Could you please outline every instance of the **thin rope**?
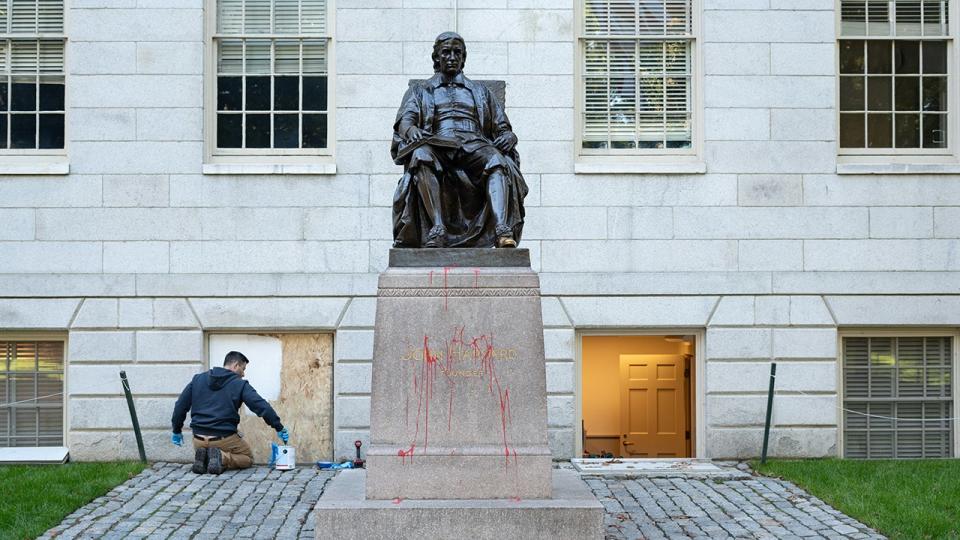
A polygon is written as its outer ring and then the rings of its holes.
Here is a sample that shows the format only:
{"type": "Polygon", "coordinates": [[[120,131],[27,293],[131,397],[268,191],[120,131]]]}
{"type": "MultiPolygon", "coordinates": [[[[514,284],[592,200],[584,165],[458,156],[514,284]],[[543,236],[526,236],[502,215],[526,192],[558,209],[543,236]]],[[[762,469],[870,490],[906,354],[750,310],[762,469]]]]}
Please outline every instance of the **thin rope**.
{"type": "MultiPolygon", "coordinates": [[[[960,422],[960,418],[945,418],[929,419],[909,418],[895,417],[871,414],[858,411],[850,410],[839,405],[834,407],[842,411],[865,417],[889,420],[909,422],[960,422]]],[[[812,394],[798,390],[790,390],[793,392],[813,397],[823,397],[823,394],[812,394]]]]}
{"type": "Polygon", "coordinates": [[[19,401],[0,404],[0,408],[6,408],[10,407],[14,405],[35,401],[47,398],[52,397],[63,395],[63,392],[42,396],[37,397],[19,401]]]}

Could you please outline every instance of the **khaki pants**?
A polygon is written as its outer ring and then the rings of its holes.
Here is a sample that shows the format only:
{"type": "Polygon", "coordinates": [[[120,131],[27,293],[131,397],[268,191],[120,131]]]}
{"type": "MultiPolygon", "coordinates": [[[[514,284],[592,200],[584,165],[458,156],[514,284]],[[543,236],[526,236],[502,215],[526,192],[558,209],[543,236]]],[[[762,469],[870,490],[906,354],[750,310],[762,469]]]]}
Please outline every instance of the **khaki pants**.
{"type": "Polygon", "coordinates": [[[194,448],[219,448],[222,453],[222,462],[225,469],[242,469],[251,467],[253,460],[252,451],[249,445],[236,433],[231,436],[214,441],[206,440],[206,437],[202,440],[196,437],[205,437],[201,435],[194,436],[193,441],[194,448]]]}

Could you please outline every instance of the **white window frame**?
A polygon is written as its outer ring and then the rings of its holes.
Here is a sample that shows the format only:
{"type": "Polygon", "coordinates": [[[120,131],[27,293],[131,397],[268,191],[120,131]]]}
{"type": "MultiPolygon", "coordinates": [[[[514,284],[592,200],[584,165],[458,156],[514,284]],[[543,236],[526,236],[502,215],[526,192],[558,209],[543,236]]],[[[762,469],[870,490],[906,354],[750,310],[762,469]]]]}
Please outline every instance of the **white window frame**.
{"type": "MultiPolygon", "coordinates": [[[[61,332],[15,332],[11,333],[0,333],[0,341],[49,341],[62,342],[64,347],[63,358],[63,372],[62,413],[62,447],[69,448],[70,421],[69,408],[69,347],[68,334],[61,332]]],[[[58,448],[56,447],[32,447],[34,448],[58,448]]],[[[31,447],[18,447],[22,449],[31,448],[31,447]]]]}
{"type": "MultiPolygon", "coordinates": [[[[952,418],[960,418],[960,398],[956,395],[960,387],[960,382],[957,377],[960,366],[960,353],[957,349],[960,344],[960,330],[939,328],[912,328],[894,329],[886,328],[880,329],[853,328],[838,331],[837,336],[837,354],[836,373],[837,395],[837,458],[843,458],[845,451],[844,433],[845,429],[844,415],[842,410],[845,398],[843,371],[844,373],[843,339],[847,337],[952,337],[952,352],[953,378],[952,391],[953,399],[952,418]]],[[[955,457],[960,457],[960,423],[955,423],[953,434],[953,451],[955,457]]]]}
{"type": "MultiPolygon", "coordinates": [[[[327,147],[314,149],[278,149],[272,148],[216,149],[216,123],[217,55],[216,38],[230,36],[220,36],[217,32],[217,0],[204,0],[205,15],[204,26],[205,53],[204,58],[204,155],[203,174],[336,174],[335,152],[336,140],[336,100],[335,7],[335,0],[327,0],[326,20],[327,36],[327,147]]],[[[257,34],[255,38],[290,37],[270,34],[257,34]]]]}
{"type": "MultiPolygon", "coordinates": [[[[960,158],[958,154],[958,115],[960,111],[960,99],[956,98],[958,89],[956,49],[960,19],[957,19],[959,2],[947,0],[950,19],[947,36],[935,39],[946,41],[947,57],[948,100],[947,109],[947,148],[937,149],[912,148],[908,149],[886,148],[841,148],[840,143],[840,41],[848,39],[858,40],[867,38],[841,35],[842,23],[841,0],[835,0],[835,14],[834,70],[835,78],[835,148],[837,156],[837,174],[951,174],[960,173],[960,158]]],[[[891,36],[874,36],[877,40],[894,41],[899,38],[891,36]]],[[[903,40],[923,40],[920,36],[903,36],[903,40]]]]}
{"type": "MultiPolygon", "coordinates": [[[[585,91],[583,81],[585,42],[591,38],[584,33],[585,0],[577,0],[574,18],[575,29],[574,66],[574,146],[575,174],[701,174],[707,171],[702,155],[703,143],[703,92],[702,29],[702,0],[691,0],[691,61],[693,65],[691,72],[691,147],[683,149],[636,149],[583,151],[583,122],[585,91]]],[[[651,37],[651,41],[657,41],[657,37],[651,37]]]]}
{"type": "MultiPolygon", "coordinates": [[[[58,34],[42,33],[28,35],[24,34],[4,33],[0,35],[0,40],[32,38],[37,39],[62,39],[64,43],[64,69],[63,73],[64,81],[64,147],[60,149],[0,149],[0,175],[65,175],[69,173],[70,121],[69,105],[71,88],[69,64],[69,24],[70,0],[64,0],[63,13],[63,32],[58,34]]],[[[11,90],[8,88],[8,100],[11,90]]],[[[8,17],[13,15],[8,12],[8,17]]]]}

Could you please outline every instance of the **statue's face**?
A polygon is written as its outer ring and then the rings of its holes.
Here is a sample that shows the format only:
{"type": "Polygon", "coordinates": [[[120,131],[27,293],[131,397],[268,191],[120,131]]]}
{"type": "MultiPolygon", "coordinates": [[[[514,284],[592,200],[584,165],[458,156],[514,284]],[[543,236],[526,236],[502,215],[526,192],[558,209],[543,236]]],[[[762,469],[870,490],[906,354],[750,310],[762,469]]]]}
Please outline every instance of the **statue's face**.
{"type": "Polygon", "coordinates": [[[450,39],[442,42],[437,51],[441,71],[448,75],[455,75],[461,72],[463,68],[465,57],[465,51],[464,44],[458,40],[454,39],[450,39]]]}

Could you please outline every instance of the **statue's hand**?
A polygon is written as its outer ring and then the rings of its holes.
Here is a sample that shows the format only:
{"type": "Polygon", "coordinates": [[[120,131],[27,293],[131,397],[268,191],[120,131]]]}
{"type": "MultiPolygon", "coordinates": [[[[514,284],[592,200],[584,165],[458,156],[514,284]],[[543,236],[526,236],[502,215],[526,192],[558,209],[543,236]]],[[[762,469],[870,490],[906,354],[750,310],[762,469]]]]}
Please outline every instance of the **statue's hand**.
{"type": "Polygon", "coordinates": [[[512,151],[518,141],[517,136],[513,133],[508,131],[501,134],[494,142],[494,146],[506,153],[512,151]]]}
{"type": "Polygon", "coordinates": [[[416,126],[412,126],[406,131],[405,135],[408,142],[415,142],[420,140],[427,136],[428,134],[416,126]]]}

